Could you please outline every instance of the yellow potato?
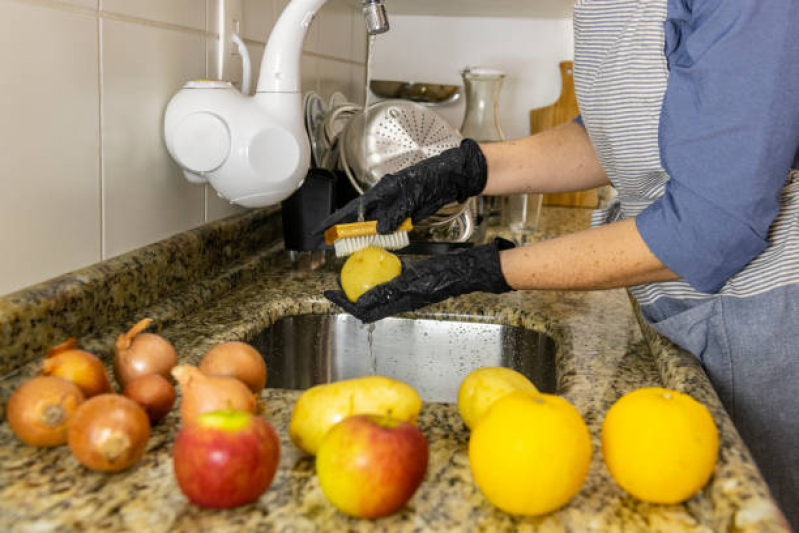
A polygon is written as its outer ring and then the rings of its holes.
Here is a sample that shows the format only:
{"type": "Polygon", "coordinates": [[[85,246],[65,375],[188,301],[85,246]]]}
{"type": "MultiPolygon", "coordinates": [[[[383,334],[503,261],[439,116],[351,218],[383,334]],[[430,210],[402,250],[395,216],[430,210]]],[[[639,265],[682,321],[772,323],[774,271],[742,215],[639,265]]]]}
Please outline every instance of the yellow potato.
{"type": "Polygon", "coordinates": [[[538,392],[536,388],[523,374],[503,367],[484,367],[472,371],[461,383],[458,394],[458,405],[461,416],[466,426],[473,430],[475,425],[483,416],[495,401],[509,393],[517,390],[538,392]]]}
{"type": "Polygon", "coordinates": [[[367,376],[313,387],[304,392],[300,397],[294,407],[289,428],[289,436],[296,446],[306,452],[315,455],[326,433],[337,423],[350,416],[363,414],[386,415],[398,420],[415,423],[422,406],[421,400],[417,392],[410,386],[400,381],[380,376],[367,376]]]}
{"type": "Polygon", "coordinates": [[[399,275],[402,270],[402,264],[398,257],[382,248],[374,247],[367,247],[352,254],[347,260],[341,270],[341,283],[344,291],[350,301],[355,302],[361,295],[377,285],[387,282],[399,275]]]}

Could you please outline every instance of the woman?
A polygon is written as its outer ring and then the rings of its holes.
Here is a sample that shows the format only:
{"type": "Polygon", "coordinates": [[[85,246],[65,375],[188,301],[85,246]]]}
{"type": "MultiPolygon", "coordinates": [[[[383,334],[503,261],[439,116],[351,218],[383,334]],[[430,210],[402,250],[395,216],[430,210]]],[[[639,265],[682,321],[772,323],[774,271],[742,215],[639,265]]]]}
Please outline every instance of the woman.
{"type": "MultiPolygon", "coordinates": [[[[559,192],[581,190],[611,183],[619,194],[609,208],[595,214],[593,229],[519,248],[500,240],[464,252],[435,257],[409,265],[400,277],[369,292],[352,304],[338,290],[325,293],[332,301],[367,322],[473,291],[501,292],[524,289],[602,289],[629,287],[651,326],[699,358],[793,527],[799,530],[799,341],[799,264],[799,174],[790,174],[799,146],[799,4],[791,0],[579,0],[575,6],[575,84],[582,118],[529,138],[482,146],[471,141],[378,182],[364,197],[365,217],[378,220],[380,232],[390,232],[407,216],[420,221],[446,203],[479,194],[496,195],[524,192],[559,192]]],[[[328,219],[327,225],[356,219],[357,205],[349,205],[328,219]]]]}

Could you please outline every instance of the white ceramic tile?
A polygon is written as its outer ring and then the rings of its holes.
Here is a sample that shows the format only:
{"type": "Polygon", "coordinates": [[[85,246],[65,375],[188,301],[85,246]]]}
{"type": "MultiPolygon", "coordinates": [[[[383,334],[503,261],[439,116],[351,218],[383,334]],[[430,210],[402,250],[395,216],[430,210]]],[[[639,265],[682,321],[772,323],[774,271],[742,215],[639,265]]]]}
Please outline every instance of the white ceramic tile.
{"type": "Polygon", "coordinates": [[[260,71],[261,62],[265,46],[260,44],[246,43],[249,53],[251,59],[252,77],[250,92],[252,94],[255,92],[260,71]]]}
{"type": "Polygon", "coordinates": [[[99,0],[61,0],[61,2],[77,6],[94,10],[98,9],[99,0]]]}
{"type": "Polygon", "coordinates": [[[190,184],[169,156],[162,141],[163,112],[168,101],[187,79],[203,78],[205,68],[203,36],[185,32],[105,19],[103,23],[104,153],[105,249],[107,258],[145,245],[201,224],[204,220],[204,186],[190,184]]]}
{"type": "Polygon", "coordinates": [[[289,2],[289,0],[273,0],[274,15],[275,21],[280,14],[289,2]]]}
{"type": "Polygon", "coordinates": [[[214,188],[210,185],[206,185],[206,189],[205,193],[207,203],[206,222],[210,222],[216,220],[238,213],[246,211],[245,208],[231,204],[230,202],[219,197],[214,188]]]}
{"type": "Polygon", "coordinates": [[[0,5],[0,64],[5,75],[0,77],[0,158],[3,164],[0,179],[0,295],[4,294],[100,260],[99,135],[97,61],[97,23],[93,18],[63,10],[51,9],[3,1],[0,5]]]}
{"type": "Polygon", "coordinates": [[[125,15],[152,21],[174,24],[202,30],[206,27],[206,0],[103,0],[102,8],[104,12],[121,15],[125,15]]]}
{"type": "MultiPolygon", "coordinates": [[[[319,31],[318,52],[330,56],[349,59],[352,53],[353,25],[352,8],[342,0],[329,0],[318,13],[318,20],[314,22],[319,25],[319,31]]],[[[359,31],[365,32],[365,28],[360,28],[359,31]]]]}
{"type": "Polygon", "coordinates": [[[365,94],[366,70],[364,66],[354,65],[350,65],[350,92],[354,102],[360,104],[364,103],[365,94]]]}
{"type": "Polygon", "coordinates": [[[326,102],[334,92],[341,92],[347,97],[349,101],[354,101],[355,96],[352,93],[350,67],[349,63],[322,58],[318,58],[319,71],[319,94],[326,102]]]}
{"type": "Polygon", "coordinates": [[[322,53],[323,49],[323,46],[320,39],[320,15],[318,12],[307,31],[303,45],[303,51],[310,52],[322,53]]]}
{"type": "MultiPolygon", "coordinates": [[[[366,26],[364,18],[360,10],[351,10],[352,24],[352,50],[349,58],[359,62],[366,62],[367,58],[367,41],[368,37],[366,31],[366,26]]],[[[377,35],[376,40],[381,38],[377,35]]]]}
{"type": "Polygon", "coordinates": [[[244,17],[242,25],[242,30],[243,38],[257,41],[262,43],[266,43],[276,18],[274,12],[274,4],[273,0],[244,0],[244,17]]]}
{"type": "Polygon", "coordinates": [[[302,54],[301,75],[301,90],[303,93],[310,91],[319,92],[319,58],[306,54],[302,54]]]}

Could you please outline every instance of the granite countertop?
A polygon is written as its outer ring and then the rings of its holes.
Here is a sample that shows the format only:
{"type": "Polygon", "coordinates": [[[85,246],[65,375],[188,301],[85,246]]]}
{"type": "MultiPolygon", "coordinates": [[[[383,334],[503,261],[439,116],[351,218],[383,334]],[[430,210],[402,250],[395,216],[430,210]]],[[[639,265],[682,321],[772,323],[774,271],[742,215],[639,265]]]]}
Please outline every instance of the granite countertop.
{"type": "MultiPolygon", "coordinates": [[[[695,359],[642,325],[625,290],[589,292],[529,291],[501,295],[471,294],[424,309],[423,316],[441,319],[488,321],[534,329],[552,336],[558,344],[557,371],[558,393],[578,407],[590,429],[594,452],[591,469],[581,492],[563,509],[540,518],[513,518],[491,507],[472,482],[466,451],[469,435],[453,404],[425,403],[418,424],[430,442],[429,469],[424,483],[400,514],[376,521],[351,519],[337,512],[324,498],[315,475],[313,460],[292,446],[286,429],[298,391],[267,389],[262,393],[266,416],[278,431],[282,443],[280,466],[272,487],[254,504],[227,511],[205,510],[187,503],[172,475],[171,446],[179,424],[177,407],[153,429],[146,454],[132,469],[111,475],[92,472],[79,465],[65,446],[52,449],[31,448],[18,441],[4,421],[0,425],[0,531],[229,531],[238,526],[247,531],[650,531],[787,531],[750,456],[695,359]],[[602,462],[599,437],[604,413],[620,395],[643,386],[664,386],[689,393],[709,407],[720,430],[720,456],[713,478],[702,492],[682,505],[647,505],[625,494],[612,480],[602,462]]],[[[233,217],[16,293],[0,299],[0,407],[20,383],[37,372],[47,348],[70,336],[78,336],[82,347],[110,360],[114,337],[144,316],[153,318],[160,333],[174,343],[182,362],[195,363],[212,345],[229,339],[250,340],[283,315],[336,312],[320,293],[334,284],[341,262],[332,259],[321,265],[313,256],[303,256],[299,266],[288,261],[279,243],[280,216],[270,209],[233,217]]],[[[589,212],[585,209],[546,208],[537,239],[587,226],[589,212]]]]}

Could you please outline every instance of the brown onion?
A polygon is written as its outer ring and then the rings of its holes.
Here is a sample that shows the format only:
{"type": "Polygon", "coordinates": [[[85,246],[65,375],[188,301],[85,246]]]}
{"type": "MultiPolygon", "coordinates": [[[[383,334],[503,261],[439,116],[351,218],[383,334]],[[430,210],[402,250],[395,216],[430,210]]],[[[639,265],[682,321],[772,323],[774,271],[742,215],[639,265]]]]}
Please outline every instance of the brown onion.
{"type": "Polygon", "coordinates": [[[78,408],[69,425],[68,436],[68,444],[72,453],[79,462],[88,468],[97,471],[114,472],[126,469],[133,465],[144,453],[150,434],[150,425],[146,413],[136,402],[118,394],[102,394],[89,399],[78,408]]]}
{"type": "Polygon", "coordinates": [[[182,397],[180,410],[182,422],[186,423],[202,413],[220,410],[233,410],[255,412],[256,403],[255,396],[244,383],[235,378],[214,376],[207,376],[194,366],[182,365],[174,368],[172,372],[180,387],[182,397]]]}
{"type": "Polygon", "coordinates": [[[71,338],[65,342],[51,349],[43,363],[41,375],[63,378],[76,384],[87,398],[111,391],[111,386],[107,374],[105,366],[99,358],[89,352],[76,349],[77,339],[71,338]]]}
{"type": "Polygon", "coordinates": [[[224,376],[237,378],[250,388],[255,394],[259,394],[265,386],[267,379],[267,369],[263,358],[257,350],[248,344],[243,342],[232,341],[219,344],[207,352],[199,364],[199,369],[207,375],[224,376]]]}
{"type": "Polygon", "coordinates": [[[133,400],[141,406],[145,411],[151,423],[154,424],[169,413],[174,404],[176,397],[174,387],[170,384],[168,380],[159,374],[152,374],[134,379],[128,384],[123,391],[123,395],[133,400]]]}
{"type": "Polygon", "coordinates": [[[128,332],[119,336],[116,342],[116,355],[114,359],[114,372],[119,385],[123,388],[138,377],[151,374],[159,374],[170,380],[170,371],[177,363],[176,353],[170,342],[158,335],[150,333],[140,333],[152,323],[151,319],[144,319],[139,322],[128,332]]]}
{"type": "Polygon", "coordinates": [[[56,377],[39,376],[23,383],[10,397],[6,407],[6,417],[13,432],[24,442],[33,446],[50,447],[62,444],[67,441],[67,430],[69,421],[85,397],[79,387],[70,381],[56,377]]]}

